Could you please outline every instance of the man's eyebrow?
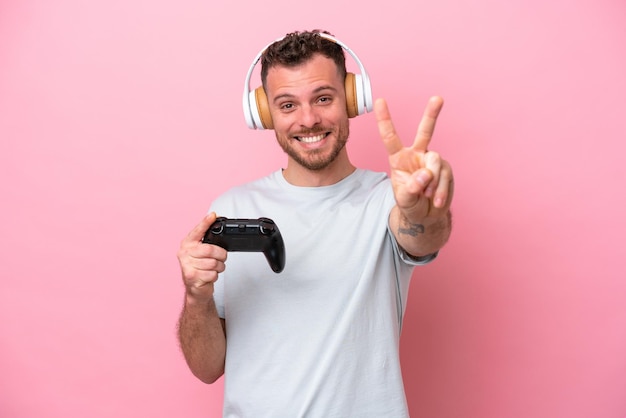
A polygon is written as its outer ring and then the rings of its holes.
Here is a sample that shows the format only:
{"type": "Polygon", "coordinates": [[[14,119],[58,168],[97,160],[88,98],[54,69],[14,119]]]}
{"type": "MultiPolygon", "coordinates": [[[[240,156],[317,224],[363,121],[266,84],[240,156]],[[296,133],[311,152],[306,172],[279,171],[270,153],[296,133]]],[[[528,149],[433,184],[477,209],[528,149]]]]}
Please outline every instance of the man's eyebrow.
{"type": "Polygon", "coordinates": [[[312,92],[317,93],[318,93],[322,92],[326,90],[332,90],[330,91],[336,92],[337,90],[334,86],[330,85],[324,85],[326,86],[321,86],[317,88],[312,92]]]}
{"type": "MultiPolygon", "coordinates": [[[[313,90],[313,94],[318,94],[322,92],[327,91],[337,92],[337,89],[333,86],[329,85],[325,85],[317,88],[313,90]]],[[[295,97],[296,96],[290,93],[284,93],[278,95],[274,97],[273,101],[274,103],[280,100],[285,99],[291,99],[295,97]]]]}

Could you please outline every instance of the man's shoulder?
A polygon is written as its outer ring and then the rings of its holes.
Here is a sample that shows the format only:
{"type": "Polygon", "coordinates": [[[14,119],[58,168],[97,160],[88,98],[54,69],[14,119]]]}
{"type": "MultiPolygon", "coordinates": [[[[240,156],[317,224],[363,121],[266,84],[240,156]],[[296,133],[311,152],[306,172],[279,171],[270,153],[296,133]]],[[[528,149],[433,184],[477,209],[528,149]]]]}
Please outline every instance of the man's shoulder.
{"type": "Polygon", "coordinates": [[[367,190],[372,191],[378,190],[383,191],[391,188],[390,178],[386,172],[380,172],[367,169],[358,169],[357,171],[358,175],[357,180],[360,188],[367,190]]]}
{"type": "Polygon", "coordinates": [[[277,178],[280,171],[274,171],[274,172],[258,178],[248,181],[234,185],[227,189],[222,195],[232,194],[236,194],[245,193],[256,190],[273,188],[278,186],[277,178]]]}
{"type": "Polygon", "coordinates": [[[385,172],[374,171],[369,169],[357,169],[361,174],[361,178],[374,183],[386,182],[389,178],[388,174],[385,172]]]}
{"type": "Polygon", "coordinates": [[[212,206],[222,207],[225,205],[229,207],[238,203],[236,202],[242,203],[247,199],[254,199],[254,196],[271,196],[279,186],[279,181],[276,179],[280,171],[276,171],[259,178],[245,182],[233,185],[228,188],[214,199],[212,206]]]}

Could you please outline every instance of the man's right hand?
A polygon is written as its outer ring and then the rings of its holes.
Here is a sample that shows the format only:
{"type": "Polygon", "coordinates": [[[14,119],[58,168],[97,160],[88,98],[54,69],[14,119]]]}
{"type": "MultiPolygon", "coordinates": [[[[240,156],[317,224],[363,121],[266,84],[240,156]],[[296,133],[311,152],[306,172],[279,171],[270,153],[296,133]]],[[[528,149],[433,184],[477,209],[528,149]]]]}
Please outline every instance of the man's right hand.
{"type": "Polygon", "coordinates": [[[188,302],[205,302],[213,298],[214,283],[218,278],[218,274],[225,270],[225,262],[227,258],[227,251],[219,246],[202,243],[202,240],[206,232],[216,219],[216,214],[213,212],[203,218],[201,222],[193,229],[181,243],[177,256],[181,267],[183,281],[186,288],[186,293],[188,302]]]}

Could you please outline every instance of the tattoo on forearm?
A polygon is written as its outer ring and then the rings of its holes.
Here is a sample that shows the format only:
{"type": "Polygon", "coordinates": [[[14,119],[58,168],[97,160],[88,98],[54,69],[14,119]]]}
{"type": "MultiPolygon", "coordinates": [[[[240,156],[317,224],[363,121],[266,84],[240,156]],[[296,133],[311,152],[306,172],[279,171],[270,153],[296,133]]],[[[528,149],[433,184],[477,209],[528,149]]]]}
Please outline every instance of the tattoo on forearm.
{"type": "Polygon", "coordinates": [[[425,229],[424,225],[420,224],[416,224],[410,223],[405,221],[403,226],[399,226],[398,233],[400,234],[404,234],[412,236],[416,236],[421,233],[425,233],[425,229]]]}

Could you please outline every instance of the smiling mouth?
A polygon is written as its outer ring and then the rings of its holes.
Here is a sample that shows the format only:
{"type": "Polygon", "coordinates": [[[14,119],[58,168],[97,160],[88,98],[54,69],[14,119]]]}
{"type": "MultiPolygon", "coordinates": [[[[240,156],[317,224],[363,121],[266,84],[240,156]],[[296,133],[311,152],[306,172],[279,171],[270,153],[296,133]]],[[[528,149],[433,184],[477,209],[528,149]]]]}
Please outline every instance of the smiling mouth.
{"type": "Polygon", "coordinates": [[[307,144],[318,142],[324,139],[328,134],[329,133],[324,133],[320,134],[311,136],[295,136],[294,138],[300,142],[305,143],[309,143],[307,144]]]}

